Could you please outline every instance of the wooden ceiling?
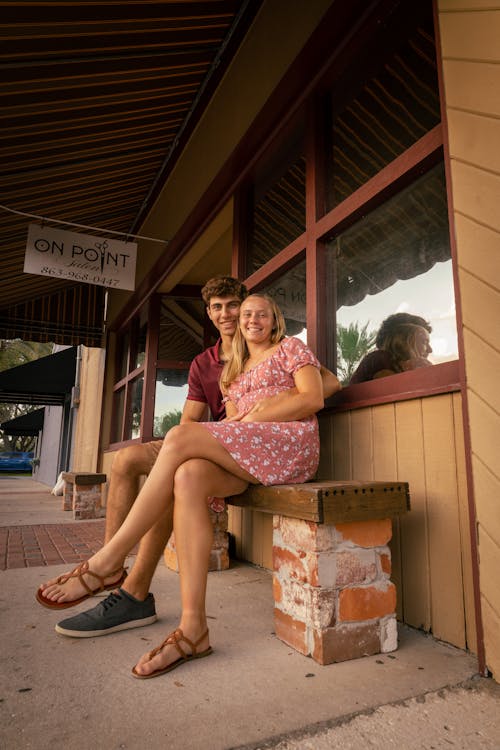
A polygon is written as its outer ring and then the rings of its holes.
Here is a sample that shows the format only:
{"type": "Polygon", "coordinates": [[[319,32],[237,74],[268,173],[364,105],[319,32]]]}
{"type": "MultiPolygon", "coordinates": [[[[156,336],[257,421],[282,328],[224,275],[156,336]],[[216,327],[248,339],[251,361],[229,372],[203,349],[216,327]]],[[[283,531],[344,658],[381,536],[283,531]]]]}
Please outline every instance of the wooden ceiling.
{"type": "MultiPolygon", "coordinates": [[[[60,294],[70,283],[23,273],[27,228],[29,214],[127,233],[138,232],[141,224],[261,4],[260,0],[134,0],[64,2],[26,1],[0,2],[0,172],[0,337],[26,336],[16,322],[27,316],[28,302],[60,294]]],[[[80,343],[85,334],[80,330],[78,342],[65,334],[64,343],[80,343]]],[[[88,321],[89,329],[99,325],[99,311],[96,321],[88,321]]]]}

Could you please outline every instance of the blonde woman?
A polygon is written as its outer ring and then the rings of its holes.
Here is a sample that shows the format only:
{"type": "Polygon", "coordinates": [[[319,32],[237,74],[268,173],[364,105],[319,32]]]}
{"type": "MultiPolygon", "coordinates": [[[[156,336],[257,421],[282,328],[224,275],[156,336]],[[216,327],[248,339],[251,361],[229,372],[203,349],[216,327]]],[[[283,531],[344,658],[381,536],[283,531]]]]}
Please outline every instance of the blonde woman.
{"type": "Polygon", "coordinates": [[[265,295],[252,294],[241,304],[239,328],[233,340],[233,354],[222,372],[221,387],[225,395],[227,419],[223,422],[193,423],[176,426],[168,432],[157,460],[127,518],[113,538],[87,562],[77,568],[64,583],[47,584],[43,589],[44,597],[53,601],[69,596],[73,598],[88,587],[95,587],[97,579],[102,585],[122,563],[125,556],[168,507],[174,506],[174,528],[180,575],[182,611],[179,627],[167,636],[161,645],[141,658],[132,671],[135,677],[143,679],[159,676],[190,660],[211,654],[205,607],[207,573],[213,533],[207,506],[207,495],[223,497],[242,493],[249,484],[273,484],[301,482],[311,479],[317,468],[319,453],[318,425],[315,414],[323,405],[323,393],[318,360],[298,338],[286,337],[283,317],[273,300],[265,295]],[[280,394],[291,390],[284,399],[280,394]]]}

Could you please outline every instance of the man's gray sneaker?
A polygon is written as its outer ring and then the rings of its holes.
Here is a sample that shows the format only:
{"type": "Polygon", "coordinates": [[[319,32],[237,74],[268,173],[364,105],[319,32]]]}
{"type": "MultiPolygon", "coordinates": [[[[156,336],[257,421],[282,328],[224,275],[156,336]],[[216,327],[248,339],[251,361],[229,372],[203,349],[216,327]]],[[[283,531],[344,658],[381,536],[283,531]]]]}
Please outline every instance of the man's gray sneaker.
{"type": "Polygon", "coordinates": [[[82,638],[100,636],[123,630],[140,627],[154,623],[157,619],[153,594],[149,593],[146,599],[142,601],[136,599],[121,588],[111,593],[94,607],[87,611],[61,621],[55,627],[56,632],[68,636],[82,638]]]}

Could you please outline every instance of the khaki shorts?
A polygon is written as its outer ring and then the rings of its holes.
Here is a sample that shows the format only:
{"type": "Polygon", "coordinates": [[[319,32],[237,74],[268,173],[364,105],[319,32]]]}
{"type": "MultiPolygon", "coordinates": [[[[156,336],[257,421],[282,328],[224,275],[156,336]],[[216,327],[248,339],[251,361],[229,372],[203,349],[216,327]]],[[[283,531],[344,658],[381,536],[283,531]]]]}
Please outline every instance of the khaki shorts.
{"type": "Polygon", "coordinates": [[[143,444],[143,448],[145,449],[150,465],[149,471],[151,470],[158,456],[164,441],[162,439],[148,442],[143,444]]]}

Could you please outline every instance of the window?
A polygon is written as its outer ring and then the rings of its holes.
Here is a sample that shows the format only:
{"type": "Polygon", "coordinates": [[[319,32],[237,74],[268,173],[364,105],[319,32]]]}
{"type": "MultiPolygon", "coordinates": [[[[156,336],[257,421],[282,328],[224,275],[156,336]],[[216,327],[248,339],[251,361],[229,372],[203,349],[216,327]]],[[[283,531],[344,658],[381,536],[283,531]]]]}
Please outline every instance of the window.
{"type": "Polygon", "coordinates": [[[306,315],[306,262],[302,261],[262,290],[274,298],[284,315],[287,335],[300,337],[305,343],[307,338],[306,315]]]}
{"type": "MultiPolygon", "coordinates": [[[[336,288],[329,298],[336,301],[336,309],[328,312],[336,321],[338,375],[346,385],[363,356],[375,347],[375,337],[382,321],[394,313],[408,313],[422,317],[433,327],[430,341],[433,351],[428,359],[433,364],[457,358],[457,342],[444,170],[441,163],[426,174],[346,230],[331,238],[327,251],[328,274],[336,288]]],[[[398,328],[396,335],[407,336],[413,333],[412,329],[398,328]]]]}
{"type": "Polygon", "coordinates": [[[187,380],[190,361],[204,348],[205,330],[205,309],[197,288],[178,289],[179,294],[154,296],[125,329],[119,332],[116,363],[117,378],[114,385],[111,444],[132,440],[146,440],[162,437],[172,425],[178,423],[187,394],[187,380]],[[144,397],[148,393],[155,398],[144,397]]]}
{"type": "Polygon", "coordinates": [[[298,125],[293,128],[291,135],[285,136],[269,158],[265,158],[254,179],[252,197],[249,250],[247,257],[247,271],[248,275],[257,270],[305,231],[305,162],[302,126],[298,125]]]}
{"type": "Polygon", "coordinates": [[[440,122],[440,112],[432,16],[429,12],[409,34],[406,39],[400,34],[392,34],[384,41],[386,46],[381,55],[376,38],[360,51],[358,72],[347,88],[348,100],[343,104],[342,85],[331,93],[331,121],[327,189],[328,208],[334,208],[440,122]]]}

